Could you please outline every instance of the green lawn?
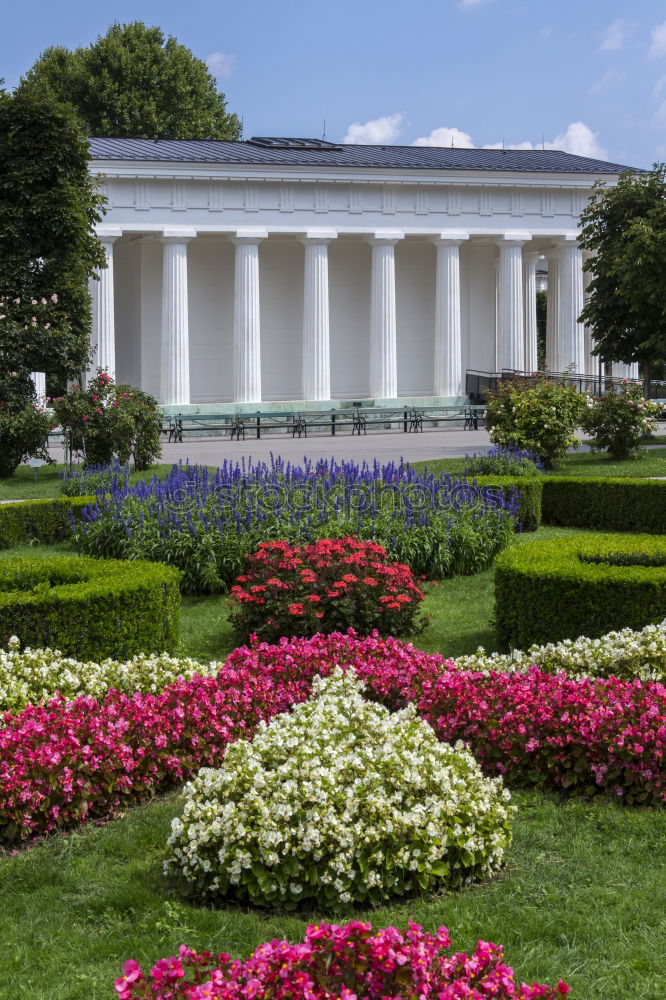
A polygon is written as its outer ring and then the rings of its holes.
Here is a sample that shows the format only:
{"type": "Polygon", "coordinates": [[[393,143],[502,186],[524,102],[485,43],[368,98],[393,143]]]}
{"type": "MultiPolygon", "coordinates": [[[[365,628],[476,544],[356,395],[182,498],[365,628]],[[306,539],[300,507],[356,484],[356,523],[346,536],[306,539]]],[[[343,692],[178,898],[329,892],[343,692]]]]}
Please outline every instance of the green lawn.
{"type": "MultiPolygon", "coordinates": [[[[65,470],[65,466],[60,464],[50,466],[46,465],[40,467],[36,470],[26,465],[19,466],[13,476],[7,479],[0,479],[0,500],[40,499],[61,496],[59,485],[61,473],[65,470]]],[[[134,482],[151,477],[156,474],[163,476],[173,467],[168,464],[159,464],[145,472],[133,473],[130,480],[134,482]]]]}
{"type": "MultiPolygon", "coordinates": [[[[375,911],[357,910],[356,918],[405,926],[410,916],[432,930],[442,922],[449,927],[456,949],[471,949],[478,938],[501,942],[521,979],[555,983],[561,977],[572,985],[572,1000],[663,1000],[666,990],[663,956],[666,952],[666,810],[628,809],[609,803],[585,803],[521,791],[513,797],[519,808],[506,872],[491,882],[462,892],[418,898],[375,911]]],[[[117,821],[54,837],[14,854],[0,852],[0,935],[6,942],[0,998],[29,997],[39,1000],[104,1000],[113,996],[113,981],[126,957],[135,957],[148,969],[156,958],[176,952],[179,943],[246,956],[257,943],[275,936],[298,940],[306,923],[328,915],[270,913],[234,906],[211,909],[183,900],[164,879],[161,870],[170,823],[181,807],[179,795],[173,794],[133,810],[117,821]]],[[[492,570],[475,576],[444,581],[428,593],[426,607],[433,619],[414,645],[451,655],[474,651],[479,643],[492,650],[492,570]]],[[[209,597],[183,599],[183,652],[201,659],[221,658],[235,643],[225,617],[225,598],[209,597]]],[[[516,536],[514,544],[575,533],[569,529],[543,528],[536,534],[516,536]]],[[[0,552],[0,558],[23,553],[45,556],[52,552],[74,552],[69,545],[0,552]]]]}
{"type": "MultiPolygon", "coordinates": [[[[643,449],[638,457],[622,461],[614,461],[605,453],[580,452],[567,454],[560,465],[553,471],[552,475],[590,477],[600,477],[643,478],[658,476],[666,476],[666,448],[643,449]]],[[[465,462],[464,458],[452,458],[413,463],[415,468],[422,469],[427,466],[431,472],[460,472],[464,470],[465,462]]]]}

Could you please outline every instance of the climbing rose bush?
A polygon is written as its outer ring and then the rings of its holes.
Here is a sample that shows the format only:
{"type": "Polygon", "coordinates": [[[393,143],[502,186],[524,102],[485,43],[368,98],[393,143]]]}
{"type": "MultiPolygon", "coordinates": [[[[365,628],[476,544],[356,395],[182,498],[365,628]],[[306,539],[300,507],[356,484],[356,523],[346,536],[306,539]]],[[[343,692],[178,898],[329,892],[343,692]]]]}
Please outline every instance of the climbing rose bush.
{"type": "Polygon", "coordinates": [[[323,539],[300,548],[283,541],[264,542],[248,559],[245,571],[231,589],[232,610],[230,620],[244,640],[254,634],[267,641],[276,641],[282,636],[311,636],[319,632],[331,632],[351,627],[365,635],[376,629],[383,635],[395,634],[407,637],[419,628],[418,611],[424,595],[417,585],[408,566],[391,561],[386,550],[380,544],[348,537],[340,539],[323,539]]]}
{"type": "Polygon", "coordinates": [[[261,718],[267,720],[308,698],[313,676],[329,674],[336,665],[348,665],[367,683],[367,696],[397,711],[411,702],[444,741],[464,740],[488,776],[504,775],[508,785],[555,789],[589,797],[599,795],[655,806],[666,802],[666,688],[662,683],[608,679],[573,679],[563,672],[552,675],[536,667],[514,673],[458,670],[454,662],[376,634],[360,640],[351,629],[346,633],[282,641],[275,646],[257,641],[234,651],[215,676],[176,680],[159,694],[125,694],[111,689],[100,702],[84,694],[69,702],[61,697],[0,718],[0,842],[12,842],[98,817],[111,818],[124,808],[191,778],[202,767],[221,767],[229,742],[252,737],[261,718]]]}
{"type": "Polygon", "coordinates": [[[310,700],[260,726],[252,741],[240,740],[231,745],[219,770],[204,768],[186,788],[183,816],[173,820],[166,871],[183,876],[190,890],[201,899],[232,897],[255,904],[293,908],[307,899],[329,908],[346,908],[352,901],[376,904],[395,896],[439,886],[458,886],[493,874],[501,867],[510,838],[510,796],[500,780],[485,779],[471,754],[460,744],[454,748],[438,741],[431,727],[417,716],[413,703],[396,713],[363,697],[365,686],[353,672],[336,667],[328,678],[314,677],[310,700]]]}
{"type": "Polygon", "coordinates": [[[457,1000],[490,997],[500,1000],[555,1000],[568,994],[571,988],[561,980],[556,988],[535,984],[517,984],[512,967],[506,966],[501,945],[479,941],[473,955],[451,953],[448,929],[442,925],[434,936],[424,932],[421,926],[410,921],[406,932],[391,926],[373,932],[370,922],[350,921],[347,925],[325,924],[307,926],[304,942],[294,945],[275,939],[259,946],[247,960],[231,960],[228,954],[197,953],[182,945],[178,955],[158,960],[147,977],[136,960],[128,960],[115,984],[118,1000],[255,1000],[377,1000],[417,997],[421,1000],[457,1000]]]}
{"type": "Polygon", "coordinates": [[[176,658],[165,654],[157,655],[141,654],[123,662],[107,659],[101,662],[81,662],[69,657],[64,657],[59,650],[48,648],[27,648],[21,652],[18,636],[10,639],[7,650],[0,650],[0,712],[15,712],[30,704],[38,704],[53,698],[57,694],[70,701],[82,693],[102,700],[110,688],[131,695],[137,692],[157,694],[179,678],[188,679],[195,675],[208,676],[216,674],[220,667],[219,663],[202,664],[190,658],[176,658]]]}

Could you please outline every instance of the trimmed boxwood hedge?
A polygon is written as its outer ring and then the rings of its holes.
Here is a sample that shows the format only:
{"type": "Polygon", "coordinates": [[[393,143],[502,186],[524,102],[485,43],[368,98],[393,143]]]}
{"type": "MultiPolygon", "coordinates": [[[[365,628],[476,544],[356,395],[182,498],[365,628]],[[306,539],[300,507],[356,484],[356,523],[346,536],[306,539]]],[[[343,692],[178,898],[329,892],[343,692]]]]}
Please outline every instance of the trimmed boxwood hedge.
{"type": "Polygon", "coordinates": [[[0,561],[0,646],[5,646],[12,635],[17,635],[23,646],[59,648],[63,654],[81,659],[99,661],[107,657],[125,659],[143,652],[177,652],[180,616],[180,571],[162,564],[139,561],[100,560],[84,557],[57,556],[43,559],[24,557],[10,558],[0,561]]]}
{"type": "Polygon", "coordinates": [[[658,534],[666,534],[666,481],[642,479],[552,477],[548,476],[543,478],[543,502],[542,517],[545,524],[587,528],[599,530],[636,531],[658,534]]]}
{"type": "Polygon", "coordinates": [[[520,492],[519,510],[519,519],[523,531],[536,531],[541,522],[542,514],[542,491],[545,477],[516,477],[496,475],[474,476],[472,480],[480,486],[497,486],[507,496],[513,487],[520,492]]]}
{"type": "Polygon", "coordinates": [[[76,518],[80,518],[83,507],[95,501],[95,497],[79,497],[73,498],[64,497],[60,498],[24,501],[0,504],[0,549],[9,548],[35,540],[45,544],[52,544],[66,539],[70,533],[70,510],[76,518]]]}
{"type": "Polygon", "coordinates": [[[622,534],[582,534],[574,537],[532,542],[513,546],[498,556],[495,565],[495,622],[499,640],[504,648],[522,648],[579,636],[598,637],[612,630],[628,627],[638,629],[666,618],[666,537],[622,534]]]}

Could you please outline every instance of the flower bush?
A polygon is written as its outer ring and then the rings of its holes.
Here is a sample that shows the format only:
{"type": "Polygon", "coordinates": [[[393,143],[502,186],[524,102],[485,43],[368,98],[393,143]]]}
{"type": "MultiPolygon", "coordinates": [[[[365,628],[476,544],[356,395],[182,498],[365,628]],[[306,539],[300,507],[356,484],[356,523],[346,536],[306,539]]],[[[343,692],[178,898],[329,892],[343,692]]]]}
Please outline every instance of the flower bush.
{"type": "Polygon", "coordinates": [[[628,383],[618,384],[613,383],[602,396],[588,398],[587,407],[583,412],[581,424],[584,430],[594,435],[594,447],[608,451],[613,459],[620,460],[627,459],[638,452],[641,437],[654,431],[662,407],[644,397],[642,386],[628,383]]]}
{"type": "Polygon", "coordinates": [[[568,448],[579,444],[574,434],[585,408],[584,398],[576,389],[564,382],[555,382],[540,375],[530,378],[501,380],[496,392],[488,399],[486,411],[486,423],[492,442],[499,446],[530,450],[540,458],[545,468],[550,469],[564,456],[568,448]]]}
{"type": "Polygon", "coordinates": [[[431,727],[417,716],[413,703],[395,713],[362,697],[365,685],[353,673],[336,668],[326,680],[315,676],[310,700],[264,724],[251,741],[240,740],[229,746],[221,769],[204,768],[186,788],[183,815],[173,820],[167,871],[182,876],[195,896],[206,899],[231,897],[256,904],[292,908],[308,900],[331,909],[346,908],[351,901],[378,904],[392,897],[439,886],[460,886],[499,870],[511,838],[509,794],[498,781],[484,778],[469,751],[438,742],[431,727]]]}
{"type": "Polygon", "coordinates": [[[6,650],[0,650],[0,712],[17,712],[29,704],[40,704],[59,695],[68,700],[83,694],[102,700],[111,688],[129,695],[139,692],[156,694],[179,678],[189,679],[195,675],[208,676],[216,674],[220,667],[219,663],[202,664],[189,658],[177,658],[165,654],[157,655],[140,654],[124,662],[108,659],[98,662],[81,662],[69,657],[65,657],[56,649],[20,649],[19,639],[13,636],[6,650]]]}
{"type": "Polygon", "coordinates": [[[521,492],[514,487],[496,488],[467,481],[464,477],[419,472],[404,464],[363,465],[322,461],[295,466],[273,457],[271,463],[227,462],[213,473],[205,466],[174,466],[167,478],[114,487],[107,496],[100,493],[74,531],[82,551],[93,556],[157,560],[177,566],[184,573],[182,588],[185,593],[219,592],[228,588],[243,570],[247,553],[255,550],[262,541],[284,540],[293,545],[309,544],[320,538],[354,537],[383,544],[394,560],[408,564],[415,574],[439,579],[460,573],[469,574],[484,570],[507,544],[517,526],[521,492]]]}
{"type": "Polygon", "coordinates": [[[556,644],[533,645],[527,651],[515,650],[508,654],[488,653],[480,646],[475,654],[458,657],[455,664],[459,669],[477,671],[485,673],[526,670],[535,665],[548,672],[566,671],[568,677],[615,677],[666,682],[666,621],[656,625],[649,625],[640,630],[626,629],[610,632],[599,638],[580,637],[574,640],[568,639],[556,644]]]}
{"type": "Polygon", "coordinates": [[[504,673],[461,670],[438,655],[424,653],[407,644],[375,635],[359,640],[351,629],[348,633],[289,640],[273,645],[257,642],[234,651],[215,676],[176,680],[159,694],[124,694],[111,689],[101,702],[83,695],[68,702],[63,697],[4,716],[0,736],[0,841],[14,841],[97,817],[111,817],[130,804],[187,779],[203,767],[220,767],[229,741],[251,737],[260,718],[266,720],[308,698],[312,677],[329,673],[337,664],[348,665],[367,683],[367,696],[395,710],[412,702],[440,736],[449,742],[465,741],[488,775],[504,774],[510,784],[558,789],[585,796],[604,795],[631,803],[662,804],[666,801],[666,773],[663,750],[666,737],[666,688],[662,683],[605,679],[572,679],[562,672],[552,675],[535,667],[527,672],[504,673]]]}
{"type": "Polygon", "coordinates": [[[161,959],[152,968],[148,979],[136,960],[128,960],[115,984],[118,1000],[255,1000],[361,1000],[384,1000],[401,997],[417,997],[421,1000],[457,1000],[490,997],[500,1000],[555,1000],[570,993],[570,987],[561,980],[556,988],[515,983],[513,970],[505,964],[502,947],[480,940],[472,956],[462,953],[449,954],[450,940],[447,928],[441,926],[433,936],[411,921],[405,933],[391,926],[373,932],[370,922],[351,921],[343,926],[332,924],[308,925],[303,943],[294,945],[275,939],[258,947],[248,959],[231,961],[227,954],[197,953],[181,945],[179,955],[161,959]]]}
{"type": "Polygon", "coordinates": [[[136,470],[148,469],[161,452],[160,434],[161,418],[157,402],[151,395],[131,385],[116,385],[108,373],[98,369],[97,375],[90,380],[85,390],[77,386],[65,395],[52,401],[56,420],[68,436],[71,449],[84,455],[86,465],[110,464],[115,457],[120,464],[126,464],[132,457],[136,470]]]}
{"type": "Polygon", "coordinates": [[[31,401],[26,402],[19,408],[15,408],[2,400],[2,391],[0,387],[0,479],[10,477],[21,463],[32,457],[39,458],[46,463],[53,464],[47,449],[48,435],[54,424],[52,417],[41,406],[31,401]]]}
{"type": "Polygon", "coordinates": [[[489,449],[486,453],[469,455],[465,455],[465,475],[484,475],[527,476],[532,477],[540,475],[544,472],[544,465],[540,458],[530,449],[523,449],[518,447],[497,445],[489,449]]]}
{"type": "Polygon", "coordinates": [[[244,640],[254,634],[267,641],[275,641],[284,635],[306,636],[352,627],[365,635],[376,629],[382,634],[410,635],[419,628],[418,609],[425,596],[415,583],[409,566],[389,561],[387,551],[377,543],[346,539],[323,539],[300,549],[282,541],[261,543],[257,552],[248,558],[245,570],[231,589],[231,609],[230,620],[244,640]]]}

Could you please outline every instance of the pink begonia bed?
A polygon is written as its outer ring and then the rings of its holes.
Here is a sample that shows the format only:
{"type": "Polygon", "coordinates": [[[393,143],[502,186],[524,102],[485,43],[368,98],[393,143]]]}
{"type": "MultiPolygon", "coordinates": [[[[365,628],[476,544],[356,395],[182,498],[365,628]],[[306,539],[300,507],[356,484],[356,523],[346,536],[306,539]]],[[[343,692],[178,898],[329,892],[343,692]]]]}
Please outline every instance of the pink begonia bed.
{"type": "Polygon", "coordinates": [[[304,942],[295,945],[276,940],[260,945],[246,961],[231,961],[227,954],[213,956],[208,952],[198,954],[181,945],[180,954],[159,960],[146,977],[138,963],[131,959],[125,963],[122,976],[115,983],[118,1000],[306,1000],[397,1000],[411,997],[420,1000],[538,1000],[555,1000],[569,994],[571,988],[561,980],[556,986],[516,984],[512,969],[504,963],[502,948],[480,940],[473,955],[448,953],[450,941],[447,929],[441,926],[435,936],[423,932],[420,926],[411,922],[406,933],[390,927],[373,932],[370,924],[352,920],[346,925],[309,925],[304,942]]]}
{"type": "Polygon", "coordinates": [[[70,702],[60,698],[4,716],[4,728],[0,729],[0,841],[11,843],[96,818],[112,818],[127,807],[183,782],[203,766],[220,766],[228,742],[252,736],[259,719],[267,719],[308,697],[312,676],[327,673],[337,664],[352,666],[367,683],[368,694],[396,710],[412,700],[443,741],[465,740],[488,775],[503,774],[509,786],[552,788],[583,796],[604,795],[632,804],[657,805],[666,802],[666,687],[660,683],[606,679],[571,680],[563,673],[551,675],[534,667],[526,673],[482,673],[458,670],[453,662],[377,634],[362,639],[350,632],[281,641],[277,646],[259,642],[234,650],[216,676],[175,681],[158,694],[125,695],[111,690],[101,702],[83,695],[70,702]]]}

